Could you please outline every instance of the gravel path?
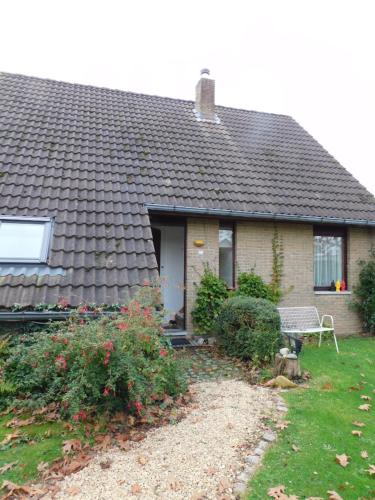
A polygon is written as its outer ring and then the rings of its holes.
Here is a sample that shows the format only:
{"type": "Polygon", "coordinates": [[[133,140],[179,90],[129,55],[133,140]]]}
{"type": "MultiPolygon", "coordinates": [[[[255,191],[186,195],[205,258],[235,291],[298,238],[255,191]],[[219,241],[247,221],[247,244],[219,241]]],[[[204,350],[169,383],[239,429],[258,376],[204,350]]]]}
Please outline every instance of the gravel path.
{"type": "Polygon", "coordinates": [[[125,452],[115,448],[97,455],[85,469],[64,479],[60,485],[61,489],[56,498],[90,499],[127,498],[182,500],[225,499],[235,498],[231,488],[235,477],[243,465],[243,458],[255,444],[264,430],[263,418],[275,413],[273,394],[270,390],[250,386],[243,381],[229,380],[220,382],[214,381],[194,384],[197,394],[197,403],[184,419],[175,425],[169,425],[149,431],[146,438],[142,442],[132,443],[130,450],[125,452]],[[112,460],[110,468],[102,470],[100,462],[112,460]]]}

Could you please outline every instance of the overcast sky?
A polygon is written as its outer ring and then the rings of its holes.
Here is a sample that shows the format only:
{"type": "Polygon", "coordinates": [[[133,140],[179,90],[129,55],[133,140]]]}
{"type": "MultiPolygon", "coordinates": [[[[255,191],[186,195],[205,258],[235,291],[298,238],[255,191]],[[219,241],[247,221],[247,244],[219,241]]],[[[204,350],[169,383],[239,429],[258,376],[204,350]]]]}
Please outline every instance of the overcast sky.
{"type": "Polygon", "coordinates": [[[187,0],[131,0],[3,0],[0,5],[0,70],[87,84],[193,100],[195,86],[201,67],[208,67],[216,81],[216,103],[223,105],[291,115],[374,194],[375,190],[374,128],[375,106],[375,2],[371,0],[258,0],[235,1],[187,0]]]}

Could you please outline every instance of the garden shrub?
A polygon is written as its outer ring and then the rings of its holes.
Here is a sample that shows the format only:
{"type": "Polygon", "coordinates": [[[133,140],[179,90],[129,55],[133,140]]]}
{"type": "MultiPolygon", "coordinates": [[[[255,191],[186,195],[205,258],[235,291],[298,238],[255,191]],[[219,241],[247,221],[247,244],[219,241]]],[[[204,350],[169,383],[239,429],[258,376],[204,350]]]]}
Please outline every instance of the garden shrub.
{"type": "Polygon", "coordinates": [[[228,296],[228,290],[225,282],[220,278],[206,265],[199,286],[197,286],[196,297],[194,308],[192,312],[192,319],[196,332],[202,334],[211,333],[214,327],[216,319],[219,313],[221,305],[228,296]]]}
{"type": "Polygon", "coordinates": [[[364,261],[360,263],[361,267],[357,286],[354,288],[355,298],[353,305],[358,312],[361,318],[364,330],[369,333],[375,333],[375,258],[368,261],[364,261]]]}
{"type": "Polygon", "coordinates": [[[77,421],[85,420],[88,415],[108,411],[126,410],[138,414],[142,414],[147,405],[164,398],[168,395],[173,397],[186,390],[186,386],[180,365],[175,358],[174,353],[168,342],[161,334],[161,316],[151,307],[142,305],[138,300],[132,300],[127,307],[122,308],[120,315],[102,316],[98,319],[85,320],[80,315],[72,315],[68,321],[53,324],[49,331],[40,332],[29,344],[18,343],[14,348],[4,367],[4,382],[16,387],[16,398],[12,404],[34,408],[44,406],[52,402],[57,402],[63,416],[68,416],[77,421]]]}
{"type": "Polygon", "coordinates": [[[228,355],[240,358],[246,360],[251,360],[255,363],[263,363],[270,362],[278,351],[281,345],[280,324],[280,319],[276,306],[267,299],[239,296],[235,296],[228,299],[223,303],[220,313],[217,318],[215,331],[219,344],[228,355]]]}
{"type": "Polygon", "coordinates": [[[243,272],[239,274],[237,281],[238,285],[237,287],[236,294],[243,296],[266,299],[272,302],[277,303],[279,299],[279,294],[274,292],[271,285],[266,284],[260,276],[251,271],[252,272],[243,272]]]}

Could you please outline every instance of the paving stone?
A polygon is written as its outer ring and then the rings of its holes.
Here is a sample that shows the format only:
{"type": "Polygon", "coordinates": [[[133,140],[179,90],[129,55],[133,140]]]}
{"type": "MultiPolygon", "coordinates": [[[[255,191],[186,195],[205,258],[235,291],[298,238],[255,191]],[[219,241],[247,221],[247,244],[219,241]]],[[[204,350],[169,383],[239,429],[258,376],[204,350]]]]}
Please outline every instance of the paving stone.
{"type": "Polygon", "coordinates": [[[270,431],[268,432],[266,432],[262,437],[262,439],[268,442],[272,442],[276,440],[276,434],[270,431]]]}
{"type": "Polygon", "coordinates": [[[257,465],[260,461],[260,456],[256,455],[249,455],[249,456],[245,458],[245,460],[248,464],[253,465],[257,465]]]}

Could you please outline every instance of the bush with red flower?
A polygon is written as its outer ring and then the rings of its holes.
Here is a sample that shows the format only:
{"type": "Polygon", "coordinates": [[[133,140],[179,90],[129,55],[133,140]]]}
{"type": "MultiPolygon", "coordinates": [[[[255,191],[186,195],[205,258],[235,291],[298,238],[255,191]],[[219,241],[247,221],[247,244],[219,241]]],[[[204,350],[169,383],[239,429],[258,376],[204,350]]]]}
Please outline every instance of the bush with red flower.
{"type": "Polygon", "coordinates": [[[181,367],[168,342],[161,334],[161,314],[143,300],[134,299],[117,315],[88,319],[81,323],[79,315],[72,315],[68,321],[54,324],[50,331],[38,333],[30,345],[23,345],[14,349],[4,367],[4,378],[16,387],[16,397],[12,404],[21,406],[40,407],[53,402],[58,403],[63,416],[68,416],[78,423],[90,416],[105,411],[125,410],[141,415],[149,405],[168,395],[173,397],[186,390],[186,384],[181,367]]]}

